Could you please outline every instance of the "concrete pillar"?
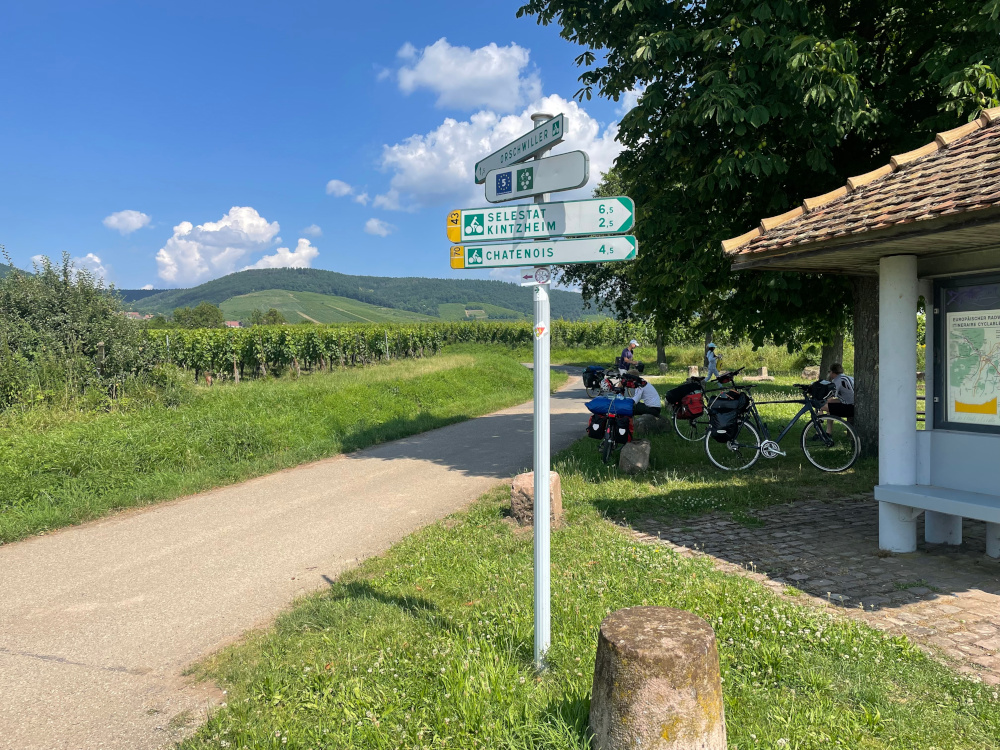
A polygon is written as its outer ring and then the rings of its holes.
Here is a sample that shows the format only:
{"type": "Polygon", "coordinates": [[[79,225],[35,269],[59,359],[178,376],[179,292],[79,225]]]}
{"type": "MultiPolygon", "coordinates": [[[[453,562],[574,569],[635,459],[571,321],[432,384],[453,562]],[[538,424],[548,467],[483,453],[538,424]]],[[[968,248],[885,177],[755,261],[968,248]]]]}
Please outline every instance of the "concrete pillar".
{"type": "Polygon", "coordinates": [[[714,632],[708,623],[691,613],[664,607],[634,607],[614,612],[603,621],[600,628],[590,713],[591,748],[597,750],[726,750],[727,745],[719,661],[714,632]]]}
{"type": "Polygon", "coordinates": [[[963,517],[929,510],[924,514],[925,526],[925,540],[929,543],[940,543],[958,545],[962,544],[962,527],[963,517]]]}
{"type": "Polygon", "coordinates": [[[987,522],[986,527],[986,553],[991,557],[1000,558],[1000,523],[993,523],[987,522]]]}
{"type": "MultiPolygon", "coordinates": [[[[880,258],[879,288],[879,485],[916,485],[916,343],[917,273],[916,257],[911,254],[880,258]]],[[[879,545],[881,549],[898,552],[910,552],[916,549],[916,513],[904,506],[881,502],[880,507],[879,545]]]]}

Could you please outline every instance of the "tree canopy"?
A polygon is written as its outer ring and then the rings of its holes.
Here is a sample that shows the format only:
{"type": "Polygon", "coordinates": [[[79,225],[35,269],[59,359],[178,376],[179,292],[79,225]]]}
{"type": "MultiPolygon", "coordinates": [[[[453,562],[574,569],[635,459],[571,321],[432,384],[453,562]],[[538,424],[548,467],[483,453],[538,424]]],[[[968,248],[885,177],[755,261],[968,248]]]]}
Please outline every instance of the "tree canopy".
{"type": "Polygon", "coordinates": [[[845,0],[841,2],[766,0],[697,3],[654,0],[529,0],[517,13],[562,26],[561,36],[588,48],[576,60],[583,70],[579,98],[590,98],[595,91],[616,101],[630,93],[639,93],[637,105],[622,118],[618,137],[624,148],[615,165],[620,180],[635,200],[640,253],[629,281],[636,308],[663,323],[709,307],[760,342],[766,336],[785,339],[804,323],[816,330],[838,328],[845,323],[849,288],[842,280],[813,275],[748,272],[734,277],[718,243],[753,228],[763,217],[783,213],[807,198],[840,187],[846,178],[888,163],[890,156],[927,143],[935,133],[974,118],[982,108],[997,105],[1000,28],[1000,1],[938,0],[910,4],[895,0],[845,0]]]}
{"type": "Polygon", "coordinates": [[[207,302],[203,302],[192,308],[181,307],[174,310],[173,318],[179,327],[192,329],[201,328],[224,328],[225,318],[220,308],[207,302]]]}

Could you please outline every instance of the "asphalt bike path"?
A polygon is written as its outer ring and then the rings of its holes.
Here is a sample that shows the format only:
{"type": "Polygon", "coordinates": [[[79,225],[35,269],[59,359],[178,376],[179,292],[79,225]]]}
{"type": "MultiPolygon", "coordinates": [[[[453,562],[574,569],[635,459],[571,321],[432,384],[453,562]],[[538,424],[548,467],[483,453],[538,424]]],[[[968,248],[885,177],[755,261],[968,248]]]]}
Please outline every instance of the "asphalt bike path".
{"type": "MultiPolygon", "coordinates": [[[[156,750],[178,740],[205,718],[207,709],[226,700],[216,687],[182,676],[188,666],[258,626],[266,625],[297,597],[329,585],[341,572],[386,549],[413,531],[462,508],[502,480],[532,467],[532,407],[530,403],[350,454],[338,456],[238,484],[0,547],[0,747],[21,750],[156,750]]],[[[575,376],[551,398],[551,442],[555,453],[584,435],[587,418],[580,378],[575,376]]]]}

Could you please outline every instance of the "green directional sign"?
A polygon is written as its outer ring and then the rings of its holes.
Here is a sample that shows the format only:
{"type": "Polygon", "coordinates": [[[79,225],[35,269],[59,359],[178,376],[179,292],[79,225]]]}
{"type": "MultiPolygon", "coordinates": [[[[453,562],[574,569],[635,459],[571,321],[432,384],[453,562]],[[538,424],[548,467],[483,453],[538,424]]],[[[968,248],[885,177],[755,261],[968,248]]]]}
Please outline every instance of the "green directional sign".
{"type": "Polygon", "coordinates": [[[548,149],[562,141],[565,136],[565,116],[560,114],[540,124],[532,130],[476,163],[475,168],[475,184],[482,184],[491,170],[505,167],[522,162],[539,152],[548,149]]]}
{"type": "Polygon", "coordinates": [[[446,229],[447,236],[453,242],[488,241],[527,238],[618,234],[630,231],[634,226],[634,202],[626,196],[539,204],[525,204],[485,208],[463,209],[449,213],[446,229]]]}
{"type": "Polygon", "coordinates": [[[592,263],[631,260],[637,257],[637,242],[633,235],[613,236],[615,237],[560,240],[551,240],[456,246],[451,249],[451,268],[461,269],[560,264],[592,263]]]}

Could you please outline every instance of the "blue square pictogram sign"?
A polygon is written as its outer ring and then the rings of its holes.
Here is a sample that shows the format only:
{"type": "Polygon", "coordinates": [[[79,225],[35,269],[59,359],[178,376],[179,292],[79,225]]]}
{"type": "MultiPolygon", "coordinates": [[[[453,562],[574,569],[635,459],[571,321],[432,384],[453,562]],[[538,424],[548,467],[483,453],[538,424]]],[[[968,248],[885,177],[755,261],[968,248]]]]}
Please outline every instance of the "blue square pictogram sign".
{"type": "Polygon", "coordinates": [[[510,172],[507,172],[496,175],[496,192],[498,195],[511,193],[512,189],[512,176],[510,172]]]}

